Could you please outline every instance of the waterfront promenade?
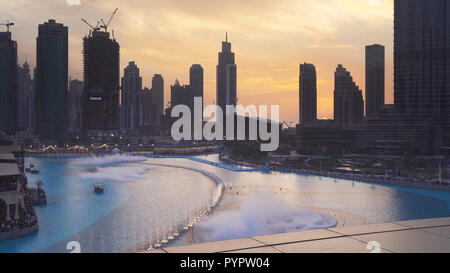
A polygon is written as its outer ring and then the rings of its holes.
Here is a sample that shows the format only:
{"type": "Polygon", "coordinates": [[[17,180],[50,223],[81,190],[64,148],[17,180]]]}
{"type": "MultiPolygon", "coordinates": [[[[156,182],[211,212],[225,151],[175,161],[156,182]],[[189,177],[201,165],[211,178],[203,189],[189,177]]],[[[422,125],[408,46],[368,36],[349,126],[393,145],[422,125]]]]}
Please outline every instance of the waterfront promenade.
{"type": "Polygon", "coordinates": [[[182,246],[163,248],[148,251],[144,253],[373,253],[450,253],[450,217],[377,224],[332,228],[262,236],[182,246]]]}

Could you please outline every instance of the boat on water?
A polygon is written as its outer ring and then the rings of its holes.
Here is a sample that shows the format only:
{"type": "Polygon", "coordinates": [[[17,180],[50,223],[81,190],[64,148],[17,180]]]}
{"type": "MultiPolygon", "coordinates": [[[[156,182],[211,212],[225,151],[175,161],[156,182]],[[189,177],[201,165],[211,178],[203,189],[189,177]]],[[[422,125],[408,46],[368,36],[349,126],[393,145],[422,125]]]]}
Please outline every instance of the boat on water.
{"type": "Polygon", "coordinates": [[[104,185],[102,184],[95,184],[94,187],[94,192],[97,193],[103,193],[104,191],[104,185]]]}
{"type": "Polygon", "coordinates": [[[36,167],[31,167],[29,170],[29,172],[35,174],[37,174],[41,171],[36,167]]]}
{"type": "Polygon", "coordinates": [[[32,168],[36,167],[32,164],[29,164],[25,169],[26,172],[30,172],[31,168],[32,168]]]}

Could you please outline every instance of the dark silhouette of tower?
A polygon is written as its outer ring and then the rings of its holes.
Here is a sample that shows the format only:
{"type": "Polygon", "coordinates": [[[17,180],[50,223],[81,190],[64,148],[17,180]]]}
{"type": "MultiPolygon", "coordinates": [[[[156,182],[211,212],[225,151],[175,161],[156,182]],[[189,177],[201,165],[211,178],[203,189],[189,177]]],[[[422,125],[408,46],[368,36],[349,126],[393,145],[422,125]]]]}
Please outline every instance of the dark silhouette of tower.
{"type": "Polygon", "coordinates": [[[193,95],[196,97],[202,97],[203,99],[204,85],[204,72],[202,66],[199,64],[193,64],[190,69],[190,86],[192,87],[193,91],[193,95]]]}
{"type": "Polygon", "coordinates": [[[84,74],[85,93],[87,109],[86,114],[88,134],[105,135],[113,134],[118,131],[120,126],[119,99],[120,64],[119,53],[120,47],[118,43],[114,38],[111,40],[109,32],[101,31],[93,31],[87,36],[83,38],[84,74]]]}
{"type": "Polygon", "coordinates": [[[369,116],[380,112],[380,108],[384,105],[385,101],[385,50],[384,46],[377,44],[374,45],[366,46],[366,111],[366,115],[369,116]]]}
{"type": "Polygon", "coordinates": [[[54,22],[56,20],[50,20],[38,26],[37,49],[36,59],[37,69],[37,87],[35,99],[36,117],[36,127],[39,137],[44,140],[57,139],[62,140],[65,134],[68,120],[67,113],[68,77],[68,28],[62,24],[54,22]]]}
{"type": "Polygon", "coordinates": [[[450,111],[450,35],[450,3],[445,0],[394,0],[394,100],[396,110],[401,113],[420,114],[431,114],[435,116],[448,115],[450,111]]]}
{"type": "MultiPolygon", "coordinates": [[[[193,64],[190,69],[190,86],[192,90],[193,96],[194,97],[201,97],[202,101],[202,107],[204,104],[204,71],[201,65],[199,64],[193,64]]],[[[203,111],[201,111],[201,119],[203,122],[203,111]]]]}
{"type": "Polygon", "coordinates": [[[364,114],[364,103],[363,99],[362,92],[359,88],[355,83],[350,73],[343,66],[339,64],[336,70],[335,75],[334,105],[334,120],[340,125],[338,126],[344,127],[349,125],[358,124],[362,122],[364,114]]]}
{"type": "Polygon", "coordinates": [[[33,80],[31,77],[30,65],[26,61],[22,66],[18,65],[17,76],[17,90],[18,98],[17,102],[18,116],[18,127],[22,130],[27,130],[31,131],[34,130],[34,85],[33,80]]]}
{"type": "Polygon", "coordinates": [[[124,70],[124,75],[122,78],[122,98],[121,103],[122,117],[121,121],[122,129],[129,133],[138,133],[142,126],[143,122],[142,91],[142,78],[139,73],[139,69],[134,61],[129,63],[127,67],[124,70]]]}
{"type": "Polygon", "coordinates": [[[217,80],[216,104],[221,107],[225,116],[226,106],[229,105],[235,106],[237,102],[237,68],[235,62],[235,54],[231,50],[231,43],[228,42],[228,38],[226,35],[226,40],[222,42],[222,50],[219,54],[218,60],[216,82],[217,80]]]}
{"type": "Polygon", "coordinates": [[[300,64],[299,87],[299,120],[300,124],[309,123],[317,119],[317,85],[316,70],[314,64],[303,63],[305,64],[300,64]]]}
{"type": "Polygon", "coordinates": [[[0,131],[4,131],[10,133],[16,130],[17,122],[17,42],[12,40],[11,32],[7,31],[8,32],[0,32],[0,131]]]}
{"type": "Polygon", "coordinates": [[[83,82],[75,79],[70,81],[69,84],[68,106],[69,126],[69,131],[73,133],[80,134],[84,128],[83,124],[84,120],[83,119],[85,108],[84,109],[85,104],[84,91],[84,86],[83,82]]]}
{"type": "Polygon", "coordinates": [[[152,89],[153,103],[157,108],[156,112],[159,113],[159,117],[164,114],[164,80],[161,74],[155,74],[152,80],[152,89]]]}

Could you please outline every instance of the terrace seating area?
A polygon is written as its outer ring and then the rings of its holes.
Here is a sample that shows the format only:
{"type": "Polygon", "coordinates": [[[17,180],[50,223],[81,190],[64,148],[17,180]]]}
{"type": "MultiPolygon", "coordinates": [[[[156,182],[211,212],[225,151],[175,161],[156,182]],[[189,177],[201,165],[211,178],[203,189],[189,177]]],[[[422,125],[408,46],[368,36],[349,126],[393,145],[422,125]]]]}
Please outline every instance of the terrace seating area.
{"type": "Polygon", "coordinates": [[[0,154],[0,241],[4,238],[9,239],[5,234],[19,232],[25,229],[36,226],[38,222],[36,213],[31,201],[28,186],[28,182],[26,177],[22,171],[20,171],[18,163],[23,161],[23,159],[15,159],[15,157],[12,153],[8,153],[4,148],[0,154]]]}

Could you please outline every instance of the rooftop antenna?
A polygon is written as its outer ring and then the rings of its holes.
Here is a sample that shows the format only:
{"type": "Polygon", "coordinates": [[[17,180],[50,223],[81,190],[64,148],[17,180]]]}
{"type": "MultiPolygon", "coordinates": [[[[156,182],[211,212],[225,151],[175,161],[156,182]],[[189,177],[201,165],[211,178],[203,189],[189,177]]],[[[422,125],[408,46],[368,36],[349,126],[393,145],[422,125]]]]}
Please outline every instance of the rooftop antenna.
{"type": "Polygon", "coordinates": [[[15,25],[14,24],[13,22],[6,21],[6,23],[2,24],[0,24],[1,25],[2,25],[6,26],[7,30],[7,32],[10,32],[10,27],[15,25]]]}
{"type": "Polygon", "coordinates": [[[228,42],[228,35],[226,31],[226,42],[228,42]]]}

